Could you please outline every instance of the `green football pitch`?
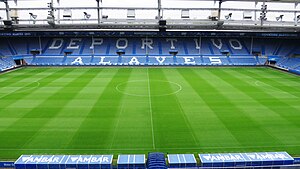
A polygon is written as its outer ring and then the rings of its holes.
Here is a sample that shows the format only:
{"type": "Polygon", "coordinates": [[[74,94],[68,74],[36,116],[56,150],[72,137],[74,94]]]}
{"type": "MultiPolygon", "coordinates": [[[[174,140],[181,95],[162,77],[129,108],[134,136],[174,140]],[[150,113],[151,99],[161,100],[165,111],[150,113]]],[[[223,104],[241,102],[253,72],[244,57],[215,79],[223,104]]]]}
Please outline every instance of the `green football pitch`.
{"type": "Polygon", "coordinates": [[[24,68],[0,75],[0,159],[16,159],[22,154],[123,154],[156,152],[173,153],[195,153],[252,152],[275,151],[286,151],[295,156],[300,155],[300,77],[268,68],[24,68]]]}

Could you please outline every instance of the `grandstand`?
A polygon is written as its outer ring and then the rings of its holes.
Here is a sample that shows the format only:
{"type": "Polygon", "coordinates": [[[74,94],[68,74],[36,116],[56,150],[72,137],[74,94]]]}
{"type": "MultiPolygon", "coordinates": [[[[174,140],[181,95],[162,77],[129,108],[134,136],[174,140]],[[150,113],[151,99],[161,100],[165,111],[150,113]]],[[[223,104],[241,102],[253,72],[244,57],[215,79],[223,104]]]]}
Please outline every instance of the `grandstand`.
{"type": "Polygon", "coordinates": [[[211,169],[216,168],[300,168],[300,88],[300,50],[300,8],[298,0],[177,0],[158,0],[148,5],[144,0],[128,7],[133,2],[124,0],[124,5],[119,1],[112,5],[114,0],[86,0],[85,5],[81,2],[62,0],[47,0],[39,2],[32,0],[0,0],[0,169],[154,169],[177,168],[211,169]]]}
{"type": "MultiPolygon", "coordinates": [[[[23,59],[27,65],[54,65],[58,66],[75,65],[132,65],[189,65],[221,65],[225,66],[229,65],[238,66],[257,66],[266,64],[269,56],[276,56],[278,60],[277,66],[284,68],[295,69],[299,68],[299,58],[292,57],[298,53],[293,47],[291,50],[289,41],[274,43],[272,38],[256,39],[254,43],[252,38],[219,38],[213,37],[200,39],[195,37],[176,38],[176,37],[169,38],[141,37],[133,38],[70,38],[43,38],[41,39],[27,38],[18,39],[18,41],[13,40],[8,40],[10,44],[15,44],[7,47],[5,43],[0,45],[11,50],[3,51],[3,55],[10,56],[18,60],[23,59]],[[280,48],[273,48],[271,45],[280,46],[280,48]],[[38,50],[38,54],[31,53],[38,50]],[[27,44],[26,39],[32,42],[27,44]],[[17,51],[13,49],[20,49],[17,51]]],[[[14,64],[10,63],[7,68],[12,68],[14,64]]]]}

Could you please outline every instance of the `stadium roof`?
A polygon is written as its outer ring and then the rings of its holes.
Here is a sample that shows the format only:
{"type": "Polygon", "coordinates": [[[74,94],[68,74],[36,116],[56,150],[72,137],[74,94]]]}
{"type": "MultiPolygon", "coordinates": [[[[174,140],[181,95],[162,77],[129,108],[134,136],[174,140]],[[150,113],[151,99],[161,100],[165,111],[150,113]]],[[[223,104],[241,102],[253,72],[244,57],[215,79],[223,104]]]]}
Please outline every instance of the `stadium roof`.
{"type": "MultiPolygon", "coordinates": [[[[300,1],[300,0],[220,0],[224,2],[227,1],[235,1],[239,2],[243,1],[252,2],[272,2],[279,3],[277,2],[281,3],[279,2],[284,3],[299,3],[300,1]]],[[[7,1],[12,1],[16,2],[21,1],[34,1],[32,0],[0,0],[0,2],[7,1]]],[[[181,1],[221,1],[219,0],[178,0],[181,1]]],[[[57,0],[58,3],[61,0],[57,0]]]]}
{"type": "Polygon", "coordinates": [[[300,1],[300,0],[179,0],[182,1],[220,1],[224,2],[226,1],[230,1],[243,2],[241,1],[250,2],[267,2],[282,3],[299,3],[300,1]]]}
{"type": "MultiPolygon", "coordinates": [[[[165,7],[161,7],[161,0],[158,0],[158,7],[122,7],[124,6],[110,7],[102,6],[102,1],[97,1],[98,6],[86,7],[63,7],[51,5],[47,7],[17,7],[9,8],[8,4],[5,8],[0,8],[0,11],[6,11],[6,18],[4,24],[0,24],[0,30],[10,31],[14,30],[27,31],[64,31],[68,30],[73,31],[79,31],[94,30],[98,31],[113,30],[149,30],[156,31],[160,30],[169,31],[187,31],[220,30],[237,31],[241,30],[245,31],[286,32],[300,32],[300,10],[296,8],[300,0],[207,0],[215,2],[227,2],[228,1],[241,2],[265,2],[288,3],[295,3],[295,8],[285,9],[277,9],[256,7],[252,9],[240,7],[241,8],[225,8],[221,7],[221,3],[219,3],[219,7],[199,8],[165,7]],[[123,11],[120,18],[111,18],[102,14],[106,10],[123,11]],[[138,18],[135,11],[144,11],[142,10],[151,11],[155,14],[151,19],[147,18],[138,18]],[[77,18],[71,15],[73,13],[83,12],[79,10],[86,10],[93,13],[94,18],[86,18],[88,12],[85,12],[85,18],[77,18]],[[181,12],[181,18],[169,18],[164,16],[165,11],[177,12],[181,12]],[[235,12],[244,14],[238,19],[224,18],[224,13],[230,13],[234,15],[235,12]],[[207,16],[194,18],[191,13],[192,10],[203,14],[205,12],[207,16]],[[42,11],[44,14],[48,12],[48,16],[35,16],[30,11],[42,11]],[[62,17],[61,13],[69,10],[69,18],[62,17]],[[277,15],[270,17],[265,14],[274,13],[277,15]],[[28,12],[30,12],[30,19],[28,19],[28,12]],[[125,11],[127,14],[123,19],[125,11]],[[291,17],[288,20],[286,16],[291,17]],[[158,22],[164,20],[167,22],[158,22]],[[23,12],[23,14],[17,14],[23,12]]],[[[0,2],[15,1],[30,1],[28,0],[0,0],[0,2]]],[[[205,1],[203,0],[177,0],[182,2],[195,1],[205,1]]],[[[51,0],[53,3],[55,0],[51,0]]]]}

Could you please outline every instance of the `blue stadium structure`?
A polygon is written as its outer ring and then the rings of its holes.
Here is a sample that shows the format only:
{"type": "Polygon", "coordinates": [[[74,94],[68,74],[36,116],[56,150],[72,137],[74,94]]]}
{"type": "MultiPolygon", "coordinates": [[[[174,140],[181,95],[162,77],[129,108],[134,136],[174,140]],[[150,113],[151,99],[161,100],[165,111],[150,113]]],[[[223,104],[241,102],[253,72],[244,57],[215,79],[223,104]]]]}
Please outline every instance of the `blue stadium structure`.
{"type": "Polygon", "coordinates": [[[170,168],[188,168],[197,167],[197,162],[193,154],[170,154],[166,156],[168,157],[168,163],[170,168]]]}
{"type": "Polygon", "coordinates": [[[130,168],[141,169],[145,169],[146,167],[146,158],[144,154],[140,154],[138,155],[119,155],[117,161],[118,169],[126,169],[130,168]]]}
{"type": "Polygon", "coordinates": [[[144,154],[126,155],[118,155],[117,163],[113,165],[113,155],[22,155],[14,162],[0,162],[0,168],[30,169],[103,169],[111,169],[115,168],[120,169],[154,169],[177,168],[191,168],[195,169],[216,168],[274,168],[300,168],[295,164],[299,164],[299,158],[293,158],[286,152],[259,152],[255,153],[244,153],[210,154],[198,154],[200,162],[198,162],[193,154],[168,154],[166,159],[164,153],[149,153],[146,162],[146,157],[144,154]]]}
{"type": "Polygon", "coordinates": [[[39,38],[27,37],[3,39],[0,44],[1,47],[0,54],[5,57],[0,57],[0,69],[4,70],[15,67],[13,60],[23,60],[23,64],[42,66],[138,66],[157,66],[161,65],[166,66],[219,66],[256,66],[274,62],[276,66],[296,72],[300,70],[300,59],[298,55],[297,47],[298,41],[294,39],[287,39],[257,38],[217,37],[174,37],[170,35],[166,37],[150,37],[146,36],[130,37],[75,37],[77,38],[69,37],[39,38]]]}
{"type": "Polygon", "coordinates": [[[13,57],[9,56],[3,56],[5,57],[0,57],[0,72],[3,71],[11,69],[16,67],[16,63],[14,62],[13,57]]]}
{"type": "Polygon", "coordinates": [[[70,168],[83,169],[111,169],[112,165],[113,155],[23,155],[14,163],[15,169],[66,169],[70,168]]]}
{"type": "Polygon", "coordinates": [[[288,165],[292,165],[294,161],[294,160],[288,153],[284,152],[264,152],[262,153],[239,153],[217,154],[199,154],[199,157],[201,162],[201,166],[204,167],[242,167],[253,166],[251,167],[258,166],[273,166],[288,165]]]}
{"type": "Polygon", "coordinates": [[[207,37],[203,38],[191,37],[162,37],[110,38],[106,37],[102,38],[98,37],[66,38],[56,38],[29,38],[9,39],[1,43],[1,55],[7,57],[2,57],[0,61],[0,65],[3,70],[14,67],[15,63],[12,62],[12,58],[17,59],[24,59],[27,65],[49,66],[53,65],[58,66],[84,65],[103,66],[111,66],[115,65],[119,66],[142,65],[152,66],[167,65],[175,65],[184,66],[188,65],[195,66],[212,66],[216,65],[231,66],[251,66],[264,65],[276,57],[276,66],[290,70],[295,70],[296,72],[300,70],[300,60],[297,53],[297,41],[292,39],[280,40],[258,38],[254,40],[250,38],[225,38],[207,37]]]}

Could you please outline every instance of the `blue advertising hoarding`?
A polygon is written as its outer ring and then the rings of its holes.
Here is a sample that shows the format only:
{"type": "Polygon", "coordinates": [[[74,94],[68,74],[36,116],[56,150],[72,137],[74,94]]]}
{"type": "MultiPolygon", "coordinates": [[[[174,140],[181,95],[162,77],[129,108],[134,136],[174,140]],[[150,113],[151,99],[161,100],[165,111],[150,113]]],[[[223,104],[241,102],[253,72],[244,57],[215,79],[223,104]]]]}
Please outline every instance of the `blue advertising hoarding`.
{"type": "Polygon", "coordinates": [[[188,168],[195,167],[197,166],[197,162],[194,155],[192,154],[169,154],[167,155],[168,159],[168,163],[170,168],[188,168]]]}
{"type": "Polygon", "coordinates": [[[14,162],[9,161],[5,161],[1,162],[0,160],[0,168],[14,168],[14,162]]]}
{"type": "Polygon", "coordinates": [[[146,165],[146,159],[144,154],[137,154],[133,155],[120,155],[119,154],[117,163],[118,165],[118,169],[144,169],[146,165]]]}
{"type": "Polygon", "coordinates": [[[64,169],[66,168],[83,169],[93,168],[92,169],[112,168],[112,165],[113,155],[22,155],[15,163],[15,168],[18,169],[64,169]]]}
{"type": "Polygon", "coordinates": [[[227,167],[240,166],[238,167],[245,166],[258,166],[279,165],[288,165],[293,164],[294,159],[286,152],[262,152],[258,153],[237,153],[215,154],[199,154],[200,162],[201,160],[201,165],[204,167],[227,167]]]}

